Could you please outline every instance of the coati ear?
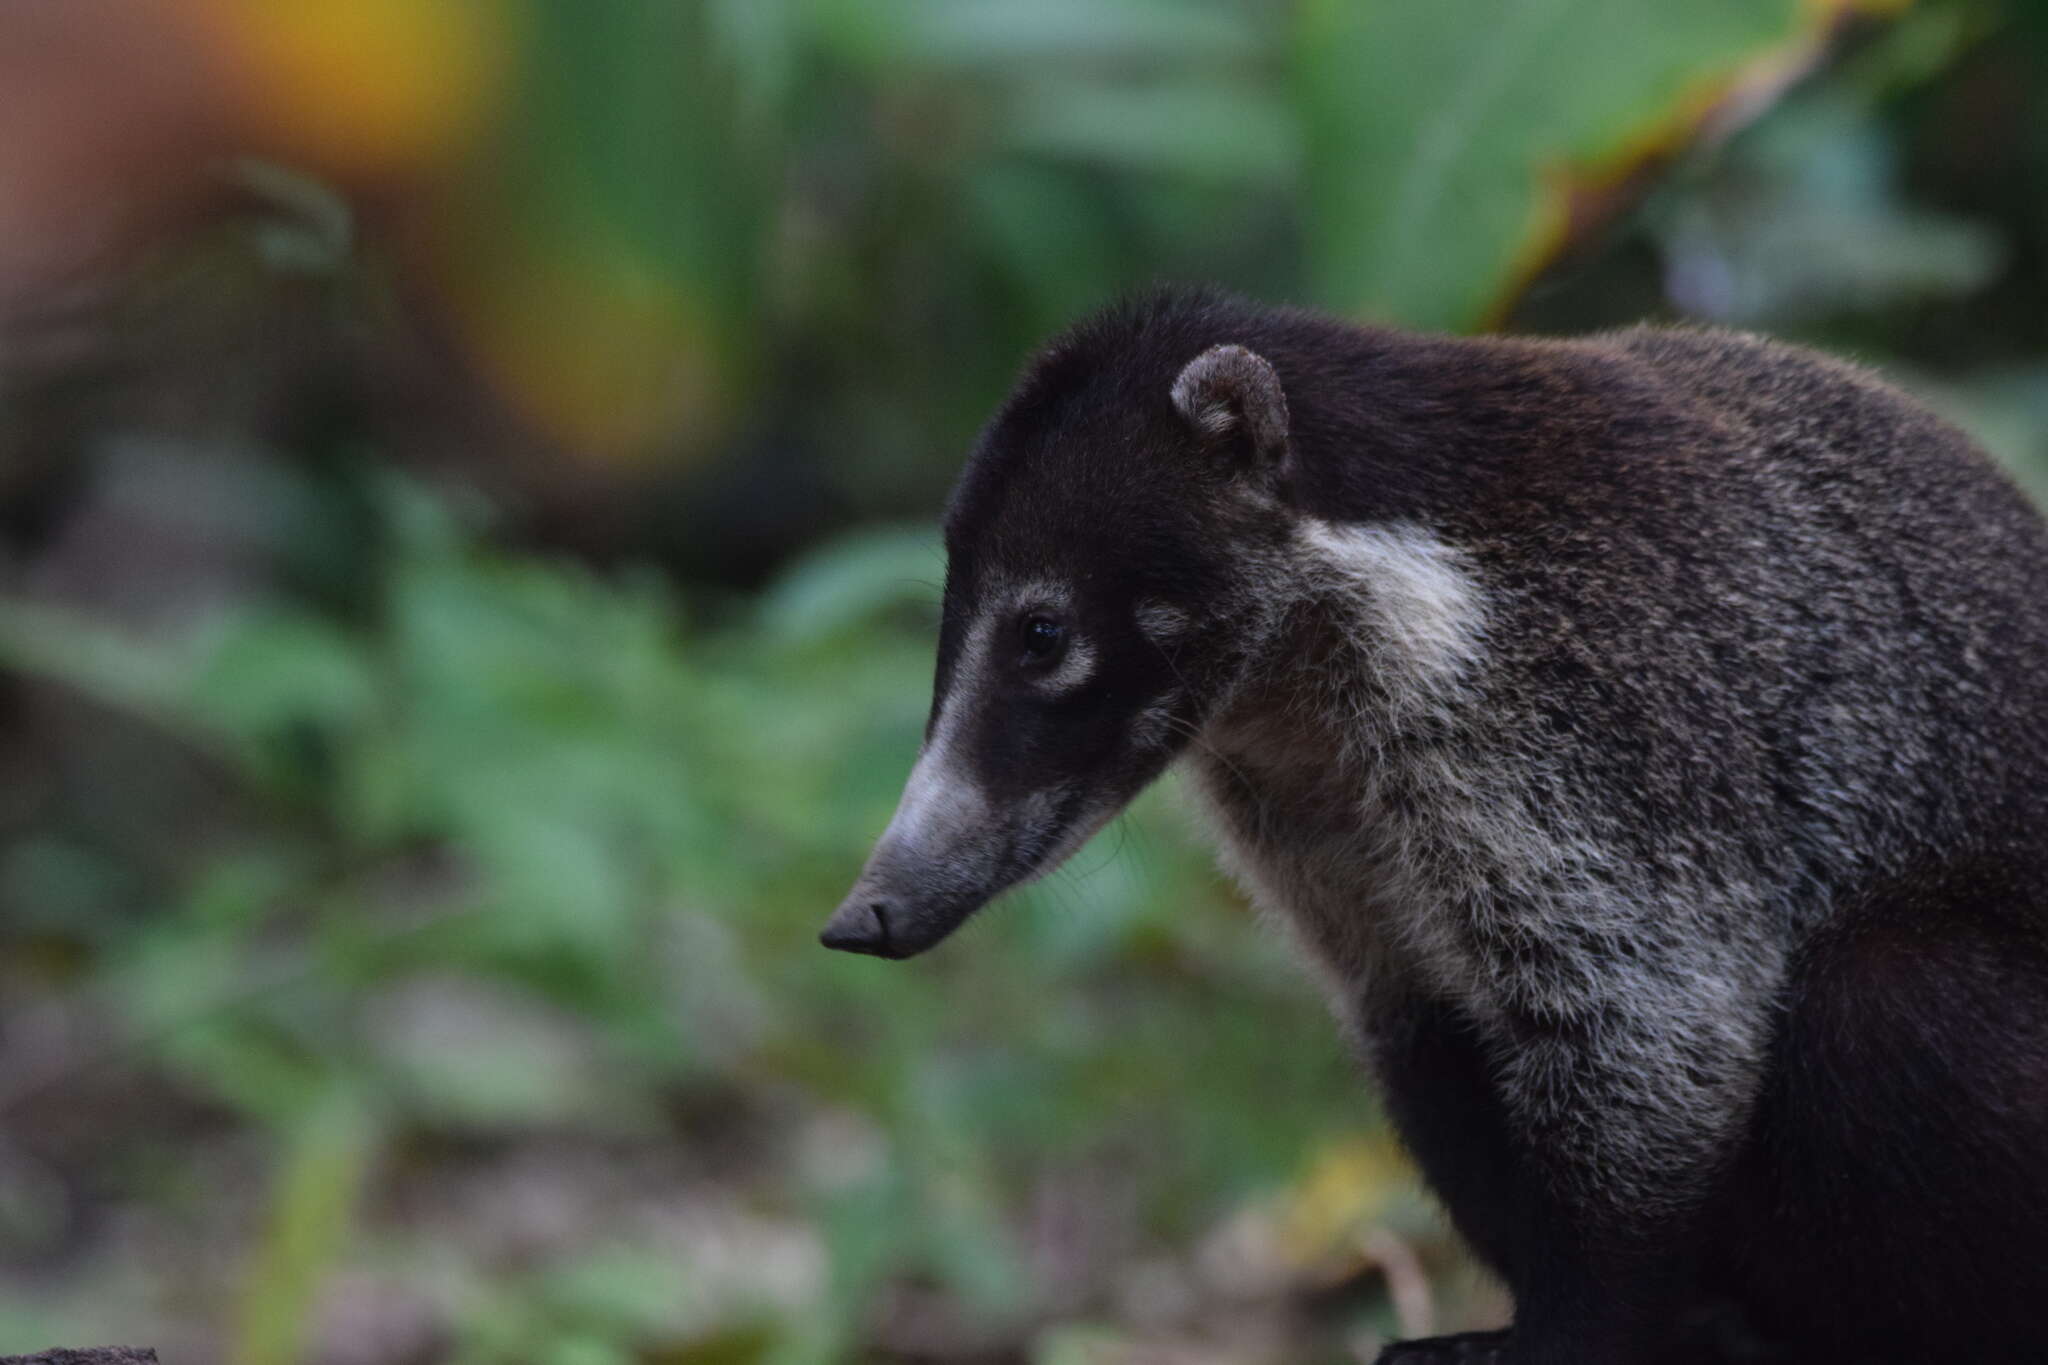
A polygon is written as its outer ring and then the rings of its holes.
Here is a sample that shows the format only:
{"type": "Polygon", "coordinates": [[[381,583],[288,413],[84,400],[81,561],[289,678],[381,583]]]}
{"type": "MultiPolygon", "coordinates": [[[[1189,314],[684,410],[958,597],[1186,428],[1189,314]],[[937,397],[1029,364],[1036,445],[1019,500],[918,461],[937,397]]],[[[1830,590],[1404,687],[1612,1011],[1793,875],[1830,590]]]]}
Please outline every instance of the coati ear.
{"type": "Polygon", "coordinates": [[[1286,455],[1289,433],[1289,410],[1280,379],[1269,362],[1251,350],[1233,343],[1211,346],[1187,364],[1175,380],[1170,394],[1176,408],[1203,439],[1211,442],[1240,441],[1261,468],[1275,469],[1286,455]]]}

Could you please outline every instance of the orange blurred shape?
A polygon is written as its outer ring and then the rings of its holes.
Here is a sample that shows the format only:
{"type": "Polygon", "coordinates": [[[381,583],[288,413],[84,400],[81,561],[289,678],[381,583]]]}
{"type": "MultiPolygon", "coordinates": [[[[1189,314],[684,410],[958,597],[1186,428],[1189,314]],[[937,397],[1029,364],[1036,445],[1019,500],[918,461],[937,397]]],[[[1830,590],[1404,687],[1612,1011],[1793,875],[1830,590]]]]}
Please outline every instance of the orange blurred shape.
{"type": "Polygon", "coordinates": [[[166,0],[185,9],[216,42],[232,75],[252,137],[271,155],[344,182],[362,183],[434,168],[467,150],[487,122],[503,88],[512,55],[511,18],[504,0],[166,0]]]}
{"type": "Polygon", "coordinates": [[[457,327],[483,375],[509,406],[574,452],[616,462],[633,462],[700,446],[713,435],[723,409],[724,387],[706,321],[681,289],[632,249],[594,237],[533,244],[495,234],[444,244],[437,253],[447,267],[443,283],[457,327]]]}

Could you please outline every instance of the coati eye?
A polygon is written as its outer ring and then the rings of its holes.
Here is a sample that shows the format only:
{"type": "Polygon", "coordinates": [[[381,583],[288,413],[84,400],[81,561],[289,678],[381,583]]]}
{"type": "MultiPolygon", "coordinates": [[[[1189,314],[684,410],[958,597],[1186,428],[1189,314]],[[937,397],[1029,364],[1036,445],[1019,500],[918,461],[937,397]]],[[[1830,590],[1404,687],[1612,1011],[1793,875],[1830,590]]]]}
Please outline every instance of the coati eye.
{"type": "Polygon", "coordinates": [[[1023,662],[1033,665],[1042,665],[1050,662],[1061,652],[1066,640],[1066,629],[1061,623],[1042,615],[1032,615],[1024,618],[1020,626],[1023,662]]]}

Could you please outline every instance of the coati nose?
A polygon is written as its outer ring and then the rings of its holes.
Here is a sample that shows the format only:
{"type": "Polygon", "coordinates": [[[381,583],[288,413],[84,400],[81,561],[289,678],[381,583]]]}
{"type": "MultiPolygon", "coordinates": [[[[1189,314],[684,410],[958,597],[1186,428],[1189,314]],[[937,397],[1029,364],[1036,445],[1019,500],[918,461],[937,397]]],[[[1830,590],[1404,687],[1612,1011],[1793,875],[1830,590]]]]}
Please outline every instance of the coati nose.
{"type": "Polygon", "coordinates": [[[864,898],[848,900],[835,911],[820,934],[820,943],[830,949],[892,957],[887,905],[882,902],[864,898]]]}

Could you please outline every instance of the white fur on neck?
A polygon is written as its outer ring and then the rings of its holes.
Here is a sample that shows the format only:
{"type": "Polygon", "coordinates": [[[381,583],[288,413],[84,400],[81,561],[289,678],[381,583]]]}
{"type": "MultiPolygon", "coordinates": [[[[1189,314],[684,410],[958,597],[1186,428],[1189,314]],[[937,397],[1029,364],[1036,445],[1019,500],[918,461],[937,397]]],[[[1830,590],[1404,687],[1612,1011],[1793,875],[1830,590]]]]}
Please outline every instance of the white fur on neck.
{"type": "Polygon", "coordinates": [[[1365,617],[1364,625],[1377,636],[1382,652],[1382,680],[1392,692],[1437,696],[1453,688],[1480,659],[1485,632],[1485,601],[1467,553],[1414,522],[1397,522],[1341,526],[1313,519],[1304,521],[1297,533],[1320,580],[1315,586],[1349,598],[1365,617]]]}
{"type": "Polygon", "coordinates": [[[1657,1188],[1656,1170],[1684,1162],[1687,1146],[1741,1107],[1762,1039],[1754,1024],[1784,965],[1771,944],[1719,941],[1695,931],[1703,912],[1753,903],[1763,892],[1701,862],[1641,867],[1603,836],[1599,814],[1554,761],[1548,737],[1510,688],[1497,693],[1488,651],[1489,591],[1471,554],[1416,523],[1340,525],[1304,520],[1289,556],[1273,565],[1272,594],[1308,608],[1306,633],[1212,725],[1194,760],[1197,789],[1215,814],[1229,869],[1302,943],[1346,1018],[1363,1029],[1381,988],[1403,984],[1453,1002],[1499,1043],[1510,1102],[1527,1121],[1561,1128],[1560,1141],[1599,1149],[1616,1198],[1657,1188]],[[1600,1046],[1566,1054],[1510,1045],[1513,1018],[1598,1025],[1600,1046]]]}
{"type": "Polygon", "coordinates": [[[1301,944],[1344,1014],[1351,1014],[1390,943],[1401,943],[1439,979],[1467,975],[1470,966],[1445,946],[1416,942],[1445,932],[1443,907],[1465,891],[1404,851],[1413,821],[1389,819],[1381,791],[1398,768],[1418,772],[1438,824],[1459,822],[1458,843],[1517,850],[1522,861],[1548,861],[1553,852],[1515,820],[1515,793],[1493,789],[1494,801],[1463,798],[1490,783],[1433,755],[1411,770],[1403,737],[1422,729],[1452,731],[1473,708],[1470,683],[1485,666],[1486,593],[1467,552],[1413,521],[1345,525],[1304,518],[1289,552],[1269,566],[1268,600],[1301,604],[1317,624],[1313,634],[1276,653],[1272,673],[1213,724],[1196,767],[1223,845],[1225,867],[1301,944]],[[1333,844],[1328,830],[1310,845],[1283,813],[1295,801],[1357,814],[1333,844]]]}

